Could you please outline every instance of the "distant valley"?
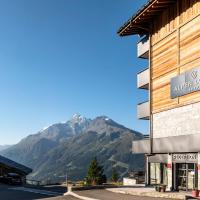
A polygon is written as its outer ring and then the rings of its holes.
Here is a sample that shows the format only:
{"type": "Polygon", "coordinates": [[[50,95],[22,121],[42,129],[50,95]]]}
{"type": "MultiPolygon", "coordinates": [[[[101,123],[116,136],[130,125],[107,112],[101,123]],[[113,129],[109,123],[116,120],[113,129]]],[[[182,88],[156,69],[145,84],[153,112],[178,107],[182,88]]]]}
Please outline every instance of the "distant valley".
{"type": "Polygon", "coordinates": [[[67,172],[69,180],[82,180],[85,176],[90,162],[95,156],[103,166],[108,179],[111,176],[112,168],[114,168],[119,172],[121,176],[125,176],[129,172],[135,170],[140,170],[144,168],[144,155],[140,154],[135,155],[131,153],[132,141],[135,140],[142,139],[143,135],[136,131],[131,130],[117,123],[111,119],[105,116],[98,117],[92,120],[76,114],[67,122],[54,124],[40,131],[21,140],[19,143],[1,151],[0,153],[4,156],[26,165],[33,169],[33,173],[28,177],[35,180],[42,180],[61,181],[65,180],[65,176],[67,172]]]}

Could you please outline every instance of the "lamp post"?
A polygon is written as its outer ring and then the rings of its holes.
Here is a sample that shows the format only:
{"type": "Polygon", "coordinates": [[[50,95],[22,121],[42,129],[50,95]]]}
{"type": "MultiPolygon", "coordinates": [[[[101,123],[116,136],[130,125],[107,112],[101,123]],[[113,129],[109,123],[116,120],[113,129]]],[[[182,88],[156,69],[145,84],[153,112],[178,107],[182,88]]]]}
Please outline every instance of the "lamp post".
{"type": "Polygon", "coordinates": [[[66,173],[66,186],[68,190],[68,182],[67,171],[66,173]]]}

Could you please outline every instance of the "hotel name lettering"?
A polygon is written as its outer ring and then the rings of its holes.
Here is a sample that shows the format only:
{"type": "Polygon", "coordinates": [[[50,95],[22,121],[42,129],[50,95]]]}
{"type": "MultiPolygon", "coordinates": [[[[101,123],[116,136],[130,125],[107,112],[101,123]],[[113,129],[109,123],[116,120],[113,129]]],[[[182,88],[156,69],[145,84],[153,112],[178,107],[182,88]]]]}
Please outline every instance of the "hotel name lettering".
{"type": "Polygon", "coordinates": [[[198,161],[198,155],[195,153],[190,153],[188,154],[173,154],[172,157],[172,161],[178,163],[183,163],[181,162],[186,163],[188,163],[186,162],[191,163],[197,163],[198,161]]]}
{"type": "Polygon", "coordinates": [[[174,98],[185,95],[192,92],[199,91],[200,91],[200,67],[198,67],[186,72],[181,74],[178,76],[172,78],[171,81],[171,98],[174,98]]]}

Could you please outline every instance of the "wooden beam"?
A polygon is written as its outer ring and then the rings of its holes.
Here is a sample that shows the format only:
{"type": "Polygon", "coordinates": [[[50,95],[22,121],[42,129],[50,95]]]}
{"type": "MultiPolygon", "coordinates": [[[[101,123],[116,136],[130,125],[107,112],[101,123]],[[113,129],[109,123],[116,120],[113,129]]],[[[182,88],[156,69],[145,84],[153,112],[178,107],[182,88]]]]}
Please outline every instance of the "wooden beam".
{"type": "Polygon", "coordinates": [[[151,0],[147,6],[142,10],[133,18],[125,25],[124,26],[119,33],[120,34],[121,34],[128,29],[131,24],[134,23],[135,25],[138,24],[138,27],[141,28],[141,24],[142,25],[144,21],[145,23],[149,21],[155,16],[156,16],[164,9],[170,5],[168,4],[174,3],[177,1],[175,0],[151,0]]]}

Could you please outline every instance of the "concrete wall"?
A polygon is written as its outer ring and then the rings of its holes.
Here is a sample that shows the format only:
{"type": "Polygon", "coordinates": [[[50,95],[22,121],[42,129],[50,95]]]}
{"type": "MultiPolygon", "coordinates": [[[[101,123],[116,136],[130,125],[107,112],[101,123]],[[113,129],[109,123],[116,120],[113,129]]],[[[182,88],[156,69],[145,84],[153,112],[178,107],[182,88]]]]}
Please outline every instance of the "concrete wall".
{"type": "Polygon", "coordinates": [[[126,186],[132,186],[137,184],[137,183],[136,179],[130,178],[123,178],[123,185],[126,186]]]}
{"type": "Polygon", "coordinates": [[[200,134],[200,102],[194,104],[192,104],[162,112],[154,114],[153,115],[153,138],[160,138],[167,137],[184,135],[195,134],[200,134]]]}

